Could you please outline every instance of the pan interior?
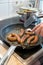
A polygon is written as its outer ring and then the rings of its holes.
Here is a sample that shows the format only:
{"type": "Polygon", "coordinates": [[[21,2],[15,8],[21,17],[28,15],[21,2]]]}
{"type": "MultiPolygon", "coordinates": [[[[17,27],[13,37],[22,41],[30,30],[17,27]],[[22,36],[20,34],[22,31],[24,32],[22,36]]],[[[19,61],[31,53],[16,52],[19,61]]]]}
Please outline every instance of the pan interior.
{"type": "Polygon", "coordinates": [[[15,41],[16,42],[11,42],[7,40],[7,35],[11,33],[17,33],[18,34],[19,33],[21,28],[25,29],[23,25],[24,24],[18,24],[20,25],[16,24],[17,25],[14,24],[9,26],[8,26],[3,29],[2,32],[3,39],[11,45],[12,44],[13,45],[17,45],[19,44],[15,41]]]}
{"type": "MultiPolygon", "coordinates": [[[[3,29],[2,30],[2,34],[1,32],[3,40],[5,41],[10,45],[15,45],[19,46],[21,44],[19,44],[15,41],[16,42],[11,42],[7,40],[7,35],[10,33],[17,33],[18,34],[19,33],[21,28],[26,29],[23,24],[15,24],[7,26],[3,29]]],[[[39,39],[38,42],[34,45],[32,46],[36,46],[40,44],[41,44],[42,40],[40,39],[43,39],[39,36],[38,35],[39,39]]],[[[28,45],[30,44],[27,44],[25,41],[24,43],[26,43],[23,45],[27,47],[25,48],[33,47],[28,45]]]]}

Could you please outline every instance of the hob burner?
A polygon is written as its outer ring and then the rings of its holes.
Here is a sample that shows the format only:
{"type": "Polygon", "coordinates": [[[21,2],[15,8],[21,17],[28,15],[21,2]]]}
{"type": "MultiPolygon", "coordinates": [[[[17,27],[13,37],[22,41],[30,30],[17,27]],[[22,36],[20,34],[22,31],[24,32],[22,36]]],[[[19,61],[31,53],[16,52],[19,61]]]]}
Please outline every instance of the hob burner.
{"type": "Polygon", "coordinates": [[[15,50],[15,53],[19,55],[21,58],[26,59],[28,58],[35,53],[41,49],[42,47],[43,46],[39,45],[35,47],[34,47],[31,49],[23,49],[23,48],[18,46],[15,50]]]}

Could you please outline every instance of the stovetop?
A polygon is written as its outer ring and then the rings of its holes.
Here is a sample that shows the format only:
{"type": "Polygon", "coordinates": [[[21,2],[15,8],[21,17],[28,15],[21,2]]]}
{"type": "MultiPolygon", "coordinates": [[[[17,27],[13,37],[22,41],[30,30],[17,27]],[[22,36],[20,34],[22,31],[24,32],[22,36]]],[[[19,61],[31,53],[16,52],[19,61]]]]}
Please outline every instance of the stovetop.
{"type": "Polygon", "coordinates": [[[15,50],[15,53],[19,55],[23,60],[24,58],[24,60],[28,58],[35,53],[41,49],[42,47],[43,46],[39,45],[35,47],[34,47],[31,49],[23,49],[23,48],[18,46],[15,50]]]}
{"type": "MultiPolygon", "coordinates": [[[[36,61],[39,57],[38,56],[41,55],[43,50],[41,48],[42,48],[40,44],[39,46],[29,50],[29,49],[27,49],[25,50],[25,49],[24,50],[22,48],[18,47],[15,50],[14,56],[16,56],[17,59],[20,60],[21,62],[24,63],[24,61],[22,61],[24,59],[26,60],[25,62],[27,62],[27,63],[32,63],[33,61],[36,61]],[[30,57],[31,55],[35,55],[31,57],[31,59],[28,58],[28,57],[30,57]],[[37,51],[38,51],[38,53],[36,54],[37,51]],[[38,48],[36,49],[36,48],[38,48]],[[39,52],[39,51],[41,51],[39,52]],[[16,54],[18,54],[16,55],[16,54]],[[37,56],[35,57],[35,56],[37,56]],[[20,58],[20,57],[22,57],[20,58]],[[41,49],[41,50],[40,50],[41,49]],[[15,53],[16,53],[16,54],[15,53]],[[21,59],[22,58],[22,59],[21,59]],[[27,58],[28,58],[28,59],[27,58]],[[37,59],[36,59],[37,58],[37,59]],[[27,60],[26,59],[27,59],[27,60]],[[35,59],[35,60],[34,60],[35,59]],[[33,61],[32,61],[33,60],[33,61]]],[[[13,17],[13,18],[7,19],[0,22],[0,30],[3,27],[9,24],[18,23],[20,18],[19,17],[16,17],[15,18],[13,17]],[[15,22],[15,21],[17,21],[15,22]]],[[[33,28],[34,26],[30,26],[30,29],[32,27],[33,28]]],[[[1,35],[0,38],[2,40],[1,35]]],[[[30,64],[27,64],[30,65],[30,64]]],[[[9,47],[9,46],[8,46],[9,47]]]]}

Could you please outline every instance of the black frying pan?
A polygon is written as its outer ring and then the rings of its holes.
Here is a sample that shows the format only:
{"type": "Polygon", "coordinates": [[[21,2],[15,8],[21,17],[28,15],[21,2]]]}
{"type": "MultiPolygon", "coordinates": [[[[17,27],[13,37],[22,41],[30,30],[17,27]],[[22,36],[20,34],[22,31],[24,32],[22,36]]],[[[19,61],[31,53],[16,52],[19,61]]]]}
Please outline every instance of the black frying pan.
{"type": "Polygon", "coordinates": [[[23,46],[22,45],[17,43],[18,42],[11,42],[7,40],[6,35],[12,32],[19,33],[19,32],[21,28],[26,29],[28,28],[25,28],[23,24],[22,23],[18,23],[16,24],[12,24],[8,25],[3,28],[2,28],[1,32],[1,36],[3,40],[4,41],[8,43],[6,44],[17,46],[21,46],[24,48],[32,48],[39,45],[39,43],[40,45],[42,41],[40,40],[43,39],[39,36],[38,35],[39,39],[38,42],[33,46],[31,46],[25,42],[25,45],[23,46]]]}

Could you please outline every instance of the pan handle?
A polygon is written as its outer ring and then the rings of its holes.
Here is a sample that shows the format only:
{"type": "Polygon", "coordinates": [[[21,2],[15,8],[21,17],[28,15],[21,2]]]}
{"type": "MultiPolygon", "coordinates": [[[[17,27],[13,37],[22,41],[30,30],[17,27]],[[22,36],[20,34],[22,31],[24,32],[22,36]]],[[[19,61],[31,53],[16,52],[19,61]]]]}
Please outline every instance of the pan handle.
{"type": "Polygon", "coordinates": [[[16,47],[17,46],[11,46],[8,50],[4,55],[0,61],[0,65],[3,65],[6,61],[7,59],[11,57],[12,53],[13,54],[16,47]]]}

